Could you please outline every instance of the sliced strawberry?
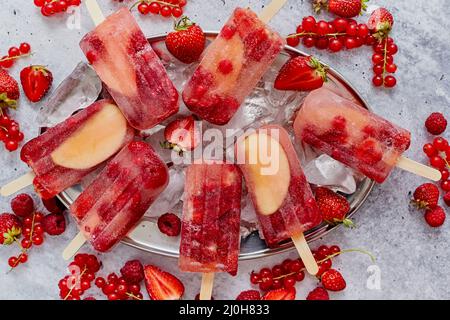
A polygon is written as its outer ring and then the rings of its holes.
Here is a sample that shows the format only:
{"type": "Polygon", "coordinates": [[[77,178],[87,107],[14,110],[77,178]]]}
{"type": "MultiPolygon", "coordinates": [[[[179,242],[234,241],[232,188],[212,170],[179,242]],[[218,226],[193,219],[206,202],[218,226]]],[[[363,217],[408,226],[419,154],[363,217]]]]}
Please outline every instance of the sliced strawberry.
{"type": "Polygon", "coordinates": [[[166,128],[164,133],[166,141],[160,145],[167,149],[173,149],[181,154],[185,151],[192,151],[197,147],[201,140],[201,131],[199,125],[195,120],[193,116],[186,117],[175,120],[169,124],[166,128]]]}
{"type": "Polygon", "coordinates": [[[144,268],[145,278],[145,282],[147,290],[149,295],[152,300],[180,300],[184,293],[185,289],[183,283],[177,278],[171,274],[162,270],[155,266],[149,265],[144,268]]]}
{"type": "Polygon", "coordinates": [[[275,81],[275,89],[282,90],[311,91],[322,87],[327,80],[327,67],[323,65],[314,57],[304,57],[300,56],[291,59],[282,67],[275,81]]]}
{"type": "Polygon", "coordinates": [[[53,75],[47,68],[43,66],[36,65],[34,66],[30,66],[23,69],[20,74],[21,83],[24,91],[26,95],[31,102],[39,102],[48,92],[52,84],[53,80],[53,75]]]}
{"type": "Polygon", "coordinates": [[[290,287],[292,288],[284,288],[273,290],[268,292],[263,296],[261,300],[295,300],[296,295],[296,291],[295,287],[290,287]]]}
{"type": "Polygon", "coordinates": [[[205,48],[206,38],[202,29],[194,23],[190,21],[188,17],[183,17],[179,22],[175,24],[175,31],[168,34],[165,41],[168,51],[183,63],[191,63],[198,61],[205,48]]]}

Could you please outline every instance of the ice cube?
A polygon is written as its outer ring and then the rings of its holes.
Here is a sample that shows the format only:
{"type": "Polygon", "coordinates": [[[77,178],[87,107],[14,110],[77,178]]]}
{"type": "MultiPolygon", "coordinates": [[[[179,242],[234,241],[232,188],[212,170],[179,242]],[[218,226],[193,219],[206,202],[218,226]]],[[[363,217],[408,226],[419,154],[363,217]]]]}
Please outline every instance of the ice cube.
{"type": "Polygon", "coordinates": [[[38,124],[42,127],[52,127],[71,116],[76,111],[82,109],[90,105],[97,100],[102,89],[102,82],[91,67],[87,64],[82,62],[78,64],[69,76],[60,84],[41,109],[37,118],[38,124]]]}

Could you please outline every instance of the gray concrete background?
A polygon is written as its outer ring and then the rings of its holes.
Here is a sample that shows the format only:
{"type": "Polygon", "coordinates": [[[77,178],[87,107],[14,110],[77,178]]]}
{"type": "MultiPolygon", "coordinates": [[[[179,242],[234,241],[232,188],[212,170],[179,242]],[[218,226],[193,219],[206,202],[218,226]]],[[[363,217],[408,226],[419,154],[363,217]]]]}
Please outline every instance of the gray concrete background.
{"type": "MultiPolygon", "coordinates": [[[[354,219],[358,227],[352,230],[342,228],[311,245],[315,248],[321,244],[337,244],[344,248],[365,248],[378,257],[375,266],[365,255],[350,253],[335,259],[335,266],[342,271],[348,286],[344,292],[331,295],[332,299],[450,299],[448,244],[450,240],[449,221],[440,229],[432,230],[426,225],[421,214],[408,208],[410,193],[424,180],[396,170],[385,184],[376,187],[354,219]],[[374,270],[380,272],[381,288],[375,291],[366,285],[374,270]]],[[[406,156],[421,161],[425,160],[421,150],[422,146],[430,137],[422,126],[429,112],[440,111],[449,116],[450,94],[450,65],[448,61],[450,50],[449,17],[450,11],[443,0],[405,1],[371,0],[370,5],[391,8],[396,20],[393,36],[401,49],[396,59],[399,69],[397,76],[400,84],[393,90],[389,91],[372,88],[371,49],[367,48],[333,55],[327,52],[311,51],[346,76],[368,101],[376,113],[412,131],[412,145],[406,156]]],[[[42,17],[30,1],[4,0],[0,14],[0,53],[5,54],[10,46],[28,40],[36,54],[31,58],[18,62],[11,72],[17,79],[20,70],[28,64],[46,64],[53,72],[57,86],[83,57],[78,45],[79,40],[93,26],[85,10],[81,10],[80,30],[71,30],[66,25],[67,16],[47,18],[42,17]]],[[[7,258],[18,252],[16,247],[0,247],[0,299],[58,299],[58,280],[66,274],[66,264],[61,257],[62,250],[77,231],[73,221],[69,219],[69,226],[65,235],[52,239],[48,236],[44,245],[31,251],[29,262],[7,275],[7,258]]],[[[118,270],[130,258],[139,258],[144,262],[158,265],[180,277],[186,286],[185,298],[192,299],[199,290],[200,276],[179,273],[176,260],[144,253],[119,244],[112,253],[99,256],[104,264],[102,275],[118,270]]],[[[185,12],[206,30],[219,29],[235,6],[249,6],[258,12],[268,1],[215,0],[211,1],[189,0],[185,12]]],[[[233,278],[225,274],[216,276],[215,299],[235,298],[240,291],[250,288],[249,273],[265,266],[271,266],[287,257],[295,258],[296,254],[292,252],[273,257],[240,263],[239,275],[233,278]]],[[[290,0],[281,12],[270,22],[283,35],[293,32],[303,16],[312,14],[310,1],[290,0]]],[[[0,185],[27,171],[17,152],[10,154],[2,149],[0,153],[0,185]]],[[[38,134],[35,119],[40,105],[30,105],[24,97],[17,112],[12,114],[20,123],[28,139],[38,134]]],[[[147,36],[171,30],[171,21],[158,17],[142,17],[135,13],[147,36]]],[[[318,281],[307,279],[297,286],[297,299],[303,299],[318,281]]],[[[111,13],[123,4],[108,0],[100,0],[100,4],[105,13],[111,13]]],[[[9,211],[9,199],[2,199],[0,203],[0,212],[9,211]]],[[[365,22],[369,17],[365,15],[358,19],[365,22]]]]}

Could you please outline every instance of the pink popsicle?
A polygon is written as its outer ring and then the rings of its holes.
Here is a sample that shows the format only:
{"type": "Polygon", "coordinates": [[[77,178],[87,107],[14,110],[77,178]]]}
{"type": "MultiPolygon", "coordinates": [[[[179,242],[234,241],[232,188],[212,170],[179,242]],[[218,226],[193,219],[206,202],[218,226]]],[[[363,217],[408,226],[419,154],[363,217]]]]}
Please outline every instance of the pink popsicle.
{"type": "Polygon", "coordinates": [[[101,79],[106,85],[111,95],[121,109],[131,126],[141,130],[149,129],[174,114],[178,112],[179,104],[178,100],[179,95],[157,55],[153,50],[133,16],[127,8],[123,8],[110,16],[82,39],[80,45],[87,58],[101,79]]]}
{"type": "Polygon", "coordinates": [[[151,147],[142,142],[131,142],[120,151],[117,156],[111,160],[105,168],[98,176],[82,193],[72,205],[70,209],[77,221],[81,232],[97,251],[104,252],[109,250],[127,235],[139,221],[154,201],[165,188],[168,182],[168,168],[151,147]]]}
{"type": "Polygon", "coordinates": [[[193,164],[187,169],[185,189],[185,199],[183,213],[179,264],[182,271],[203,273],[226,272],[235,275],[237,271],[240,240],[240,221],[242,178],[238,168],[234,164],[212,163],[210,164],[193,164]]]}

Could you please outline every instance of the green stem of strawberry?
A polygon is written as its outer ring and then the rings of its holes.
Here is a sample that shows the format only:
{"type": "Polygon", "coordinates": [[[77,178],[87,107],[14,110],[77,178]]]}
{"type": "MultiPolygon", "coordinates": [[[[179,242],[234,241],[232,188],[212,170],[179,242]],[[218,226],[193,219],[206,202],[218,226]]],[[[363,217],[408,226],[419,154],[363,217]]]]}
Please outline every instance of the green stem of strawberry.
{"type": "MultiPolygon", "coordinates": [[[[76,285],[72,286],[74,287],[71,287],[69,291],[66,296],[65,296],[63,300],[67,300],[70,296],[73,290],[75,289],[76,285]]],[[[83,275],[87,272],[87,266],[85,266],[83,271],[82,272],[79,277],[81,279],[83,275]]]]}
{"type": "Polygon", "coordinates": [[[0,63],[6,61],[15,60],[26,57],[32,56],[35,53],[29,53],[25,54],[22,54],[17,56],[2,58],[4,59],[0,59],[0,63]]]}

